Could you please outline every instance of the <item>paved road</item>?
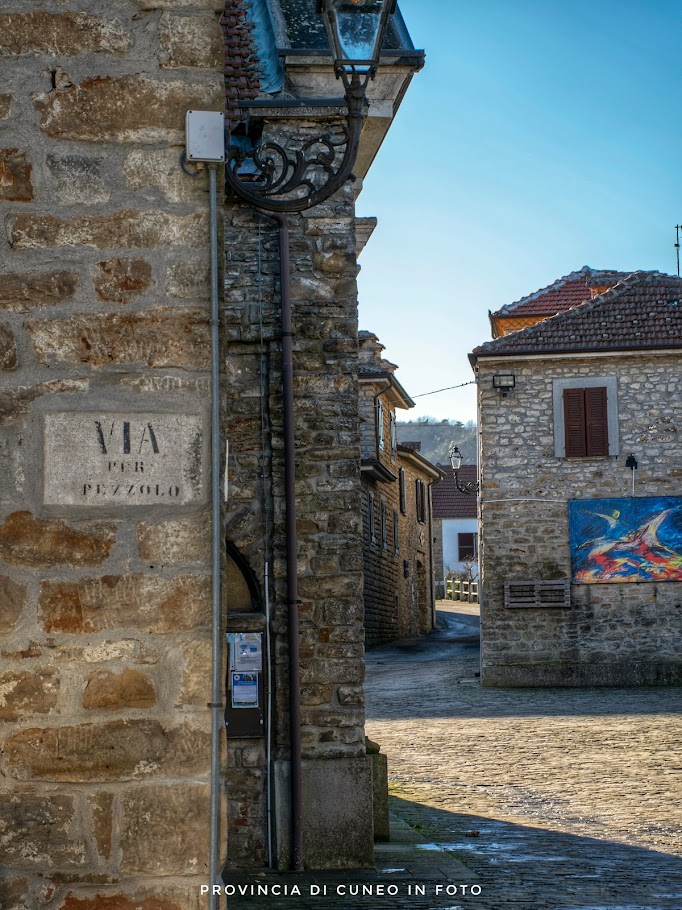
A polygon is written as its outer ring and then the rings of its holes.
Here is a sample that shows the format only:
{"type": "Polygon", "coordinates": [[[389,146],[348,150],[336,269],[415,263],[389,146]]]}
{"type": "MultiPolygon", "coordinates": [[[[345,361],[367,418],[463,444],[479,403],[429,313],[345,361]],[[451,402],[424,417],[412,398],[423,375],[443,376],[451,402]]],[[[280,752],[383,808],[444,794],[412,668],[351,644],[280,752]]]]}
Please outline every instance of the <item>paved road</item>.
{"type": "Polygon", "coordinates": [[[451,910],[536,910],[682,910],[682,689],[482,689],[478,682],[477,619],[474,606],[442,603],[447,628],[419,643],[370,652],[367,657],[368,734],[388,754],[393,811],[425,837],[425,847],[461,861],[481,884],[481,897],[458,894],[452,899],[451,910]]]}

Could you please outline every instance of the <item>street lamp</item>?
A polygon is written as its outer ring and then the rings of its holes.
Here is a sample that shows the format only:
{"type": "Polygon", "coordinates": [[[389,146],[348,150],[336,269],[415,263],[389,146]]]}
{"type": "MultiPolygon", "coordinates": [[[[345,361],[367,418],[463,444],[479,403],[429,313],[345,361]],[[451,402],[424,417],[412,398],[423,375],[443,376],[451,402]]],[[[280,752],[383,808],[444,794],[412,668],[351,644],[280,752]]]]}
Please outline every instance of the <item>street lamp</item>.
{"type": "Polygon", "coordinates": [[[334,58],[334,73],[342,81],[347,114],[340,130],[333,134],[328,132],[307,141],[298,148],[289,150],[273,139],[263,139],[251,147],[242,142],[228,146],[226,154],[226,187],[239,198],[258,208],[275,212],[299,212],[325,201],[344,185],[350,176],[357,157],[361,131],[367,112],[366,86],[375,77],[390,17],[396,10],[396,0],[317,0],[317,12],[322,16],[334,58]],[[337,163],[341,147],[344,152],[337,163]]]}
{"type": "Polygon", "coordinates": [[[473,495],[479,493],[480,485],[477,481],[465,482],[461,482],[458,477],[458,473],[462,466],[463,457],[457,445],[452,444],[449,450],[449,456],[454,475],[455,482],[457,490],[461,493],[469,495],[473,495]]]}

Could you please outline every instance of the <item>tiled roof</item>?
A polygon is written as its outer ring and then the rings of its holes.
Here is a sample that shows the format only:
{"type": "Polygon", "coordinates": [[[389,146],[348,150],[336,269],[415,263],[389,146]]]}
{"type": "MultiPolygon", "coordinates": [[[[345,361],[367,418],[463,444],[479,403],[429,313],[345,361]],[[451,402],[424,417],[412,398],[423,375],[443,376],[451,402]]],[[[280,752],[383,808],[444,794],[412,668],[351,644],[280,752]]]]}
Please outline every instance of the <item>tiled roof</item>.
{"type": "MultiPolygon", "coordinates": [[[[465,519],[477,517],[477,496],[460,493],[456,488],[453,469],[450,465],[436,465],[444,475],[442,479],[432,487],[432,510],[434,519],[465,519]]],[[[458,473],[461,482],[475,482],[477,478],[477,465],[463,465],[458,473]]]]}
{"type": "Polygon", "coordinates": [[[579,270],[562,277],[550,285],[505,306],[491,314],[492,318],[507,316],[519,317],[533,315],[554,315],[579,305],[592,297],[590,287],[610,287],[627,277],[631,273],[592,269],[588,265],[579,270]]]}
{"type": "Polygon", "coordinates": [[[614,287],[577,307],[549,318],[537,324],[486,343],[474,349],[469,358],[473,361],[482,356],[548,353],[569,353],[650,349],[682,348],[682,279],[656,272],[635,272],[614,287]]]}

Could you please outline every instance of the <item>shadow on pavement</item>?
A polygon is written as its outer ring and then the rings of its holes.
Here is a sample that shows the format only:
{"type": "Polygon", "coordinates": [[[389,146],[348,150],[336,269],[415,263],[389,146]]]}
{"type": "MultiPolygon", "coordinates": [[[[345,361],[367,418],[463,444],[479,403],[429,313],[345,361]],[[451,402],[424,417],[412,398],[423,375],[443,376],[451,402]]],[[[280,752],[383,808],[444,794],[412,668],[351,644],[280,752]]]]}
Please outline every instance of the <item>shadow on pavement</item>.
{"type": "Polygon", "coordinates": [[[459,901],[463,908],[493,910],[516,907],[520,910],[544,907],[554,910],[678,910],[682,907],[682,859],[676,856],[621,843],[526,826],[479,816],[454,813],[391,796],[391,811],[415,828],[428,842],[417,849],[447,852],[474,873],[481,888],[481,896],[459,901]]]}

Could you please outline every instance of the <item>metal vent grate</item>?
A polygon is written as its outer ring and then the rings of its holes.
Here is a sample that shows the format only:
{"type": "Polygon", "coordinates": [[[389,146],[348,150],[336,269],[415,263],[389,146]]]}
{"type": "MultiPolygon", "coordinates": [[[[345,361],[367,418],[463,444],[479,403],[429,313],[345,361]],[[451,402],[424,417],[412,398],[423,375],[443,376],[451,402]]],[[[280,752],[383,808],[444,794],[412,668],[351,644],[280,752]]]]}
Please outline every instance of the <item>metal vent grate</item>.
{"type": "Polygon", "coordinates": [[[504,585],[504,604],[506,608],[565,608],[570,607],[570,584],[569,579],[548,581],[544,580],[520,581],[507,581],[504,585]]]}

